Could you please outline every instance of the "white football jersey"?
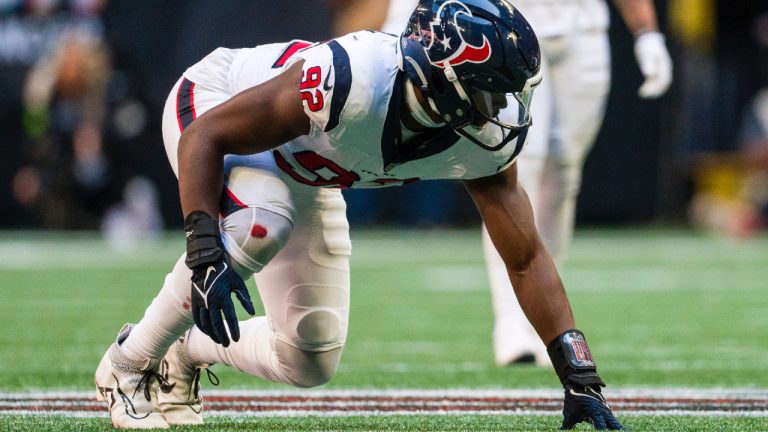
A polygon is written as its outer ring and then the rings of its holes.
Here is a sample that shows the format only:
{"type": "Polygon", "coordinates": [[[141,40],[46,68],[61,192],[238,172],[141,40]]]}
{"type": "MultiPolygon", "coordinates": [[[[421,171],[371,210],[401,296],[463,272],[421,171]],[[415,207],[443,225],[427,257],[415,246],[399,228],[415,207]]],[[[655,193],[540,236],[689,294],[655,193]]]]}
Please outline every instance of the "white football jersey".
{"type": "MultiPolygon", "coordinates": [[[[430,179],[472,179],[492,175],[509,167],[521,149],[526,131],[496,152],[485,150],[447,127],[431,130],[411,137],[406,146],[399,145],[403,139],[400,117],[405,76],[398,69],[396,47],[398,37],[378,32],[362,31],[325,42],[314,44],[304,41],[265,45],[255,48],[233,50],[221,48],[186,71],[184,76],[199,86],[232,95],[270,79],[298,60],[304,60],[300,89],[305,110],[311,122],[310,133],[279,146],[273,153],[279,168],[297,182],[314,186],[353,188],[392,186],[430,179]],[[404,153],[403,148],[414,149],[404,153]]],[[[488,124],[480,130],[468,127],[476,138],[489,145],[499,143],[504,135],[498,126],[488,124]]],[[[500,113],[501,118],[511,122],[517,119],[518,109],[515,103],[500,113]]]]}
{"type": "MultiPolygon", "coordinates": [[[[355,33],[298,51],[285,65],[303,58],[303,78],[300,86],[305,110],[311,121],[311,132],[279,147],[274,153],[278,166],[296,181],[315,186],[333,186],[345,188],[357,188],[391,186],[429,179],[472,179],[495,174],[510,166],[522,147],[525,133],[499,150],[491,153],[446,127],[416,135],[404,146],[400,145],[403,138],[400,114],[405,76],[398,69],[396,47],[399,38],[384,33],[364,31],[355,33]]],[[[480,130],[473,130],[473,135],[483,142],[492,145],[500,142],[503,134],[499,127],[489,124],[480,130]]],[[[517,115],[517,106],[504,111],[503,116],[517,115]]]]}
{"type": "Polygon", "coordinates": [[[609,12],[607,3],[603,0],[516,0],[512,2],[522,13],[532,26],[538,37],[542,38],[565,35],[575,31],[596,30],[606,30],[609,25],[609,12]]]}
{"type": "MultiPolygon", "coordinates": [[[[609,12],[607,4],[604,0],[514,0],[510,2],[522,12],[540,38],[560,36],[576,31],[593,30],[606,30],[609,25],[609,12]]],[[[382,26],[383,31],[399,35],[404,29],[410,16],[417,5],[419,0],[390,0],[387,19],[382,26]]]]}

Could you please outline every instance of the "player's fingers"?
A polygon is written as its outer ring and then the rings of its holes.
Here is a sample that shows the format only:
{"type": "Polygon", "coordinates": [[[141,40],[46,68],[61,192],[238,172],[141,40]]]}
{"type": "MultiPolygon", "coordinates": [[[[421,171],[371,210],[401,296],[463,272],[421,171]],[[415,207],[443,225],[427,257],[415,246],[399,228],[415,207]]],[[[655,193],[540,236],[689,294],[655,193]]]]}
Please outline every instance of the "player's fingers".
{"type": "Polygon", "coordinates": [[[659,58],[658,65],[658,71],[657,75],[661,86],[662,86],[665,91],[669,88],[673,80],[673,64],[668,52],[664,52],[659,58]]]}
{"type": "Polygon", "coordinates": [[[595,415],[592,420],[591,422],[594,428],[595,429],[599,430],[603,430],[607,429],[607,425],[605,420],[602,415],[595,415]]]}
{"type": "Polygon", "coordinates": [[[222,309],[226,322],[232,341],[239,341],[240,336],[238,320],[234,305],[232,301],[228,299],[230,301],[227,301],[222,309]]]}
{"type": "Polygon", "coordinates": [[[199,328],[215,342],[220,343],[216,335],[213,333],[209,314],[209,310],[201,307],[199,310],[199,315],[200,323],[199,328]]]}
{"type": "Polygon", "coordinates": [[[661,96],[666,89],[667,88],[663,87],[655,77],[648,77],[639,89],[637,94],[642,98],[646,99],[651,98],[655,98],[661,96]]]}
{"type": "Polygon", "coordinates": [[[224,322],[222,318],[222,310],[218,307],[211,307],[209,310],[209,315],[211,323],[212,332],[216,335],[217,343],[219,343],[226,348],[229,344],[229,338],[227,334],[224,326],[224,322]]]}
{"type": "Polygon", "coordinates": [[[242,287],[237,289],[235,292],[235,296],[246,311],[251,315],[255,315],[255,309],[249,293],[244,283],[243,283],[242,287]]]}
{"type": "Polygon", "coordinates": [[[624,427],[619,422],[613,415],[609,415],[608,417],[607,415],[607,423],[608,429],[613,430],[624,430],[624,427]]]}
{"type": "Polygon", "coordinates": [[[670,61],[658,58],[653,67],[642,71],[645,77],[645,81],[638,90],[638,95],[642,98],[656,98],[661,96],[666,93],[672,82],[672,67],[670,61]]]}
{"type": "Polygon", "coordinates": [[[566,415],[565,414],[562,424],[560,428],[562,430],[569,430],[573,429],[578,422],[578,420],[576,420],[574,416],[566,415]]]}

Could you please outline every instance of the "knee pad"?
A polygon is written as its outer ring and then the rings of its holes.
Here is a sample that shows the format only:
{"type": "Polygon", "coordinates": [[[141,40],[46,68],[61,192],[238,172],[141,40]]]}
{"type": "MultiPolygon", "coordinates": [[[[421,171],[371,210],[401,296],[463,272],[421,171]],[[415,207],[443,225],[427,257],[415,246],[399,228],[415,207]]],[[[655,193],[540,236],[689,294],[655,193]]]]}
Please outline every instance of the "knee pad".
{"type": "Polygon", "coordinates": [[[322,350],[343,344],[343,338],[341,334],[341,322],[340,318],[335,311],[327,309],[318,309],[310,310],[303,314],[296,324],[296,332],[300,344],[313,350],[322,350]]]}
{"type": "Polygon", "coordinates": [[[292,288],[285,299],[285,316],[281,319],[272,319],[273,330],[282,341],[303,350],[313,352],[320,352],[332,350],[344,346],[346,338],[348,323],[349,299],[348,292],[342,287],[334,285],[327,285],[315,284],[313,285],[300,285],[292,288]]]}
{"type": "Polygon", "coordinates": [[[282,369],[283,379],[292,385],[299,387],[314,387],[325,384],[332,378],[335,373],[339,363],[343,347],[338,347],[329,351],[317,352],[303,350],[278,339],[275,343],[275,350],[280,360],[280,365],[282,369]]]}
{"type": "Polygon", "coordinates": [[[252,274],[260,271],[286,244],[292,229],[292,223],[288,218],[273,212],[257,207],[247,207],[234,212],[222,220],[222,241],[231,259],[231,263],[236,272],[245,279],[249,278],[252,274]]]}

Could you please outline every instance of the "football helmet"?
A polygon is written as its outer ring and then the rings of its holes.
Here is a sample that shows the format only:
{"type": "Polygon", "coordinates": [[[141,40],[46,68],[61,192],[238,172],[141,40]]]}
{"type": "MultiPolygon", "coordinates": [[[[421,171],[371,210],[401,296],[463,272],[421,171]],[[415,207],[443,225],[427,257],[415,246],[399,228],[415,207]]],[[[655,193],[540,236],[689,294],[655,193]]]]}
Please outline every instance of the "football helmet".
{"type": "Polygon", "coordinates": [[[500,149],[531,124],[530,105],[534,87],[541,82],[541,55],[537,38],[528,21],[506,0],[421,0],[411,16],[398,45],[400,67],[417,86],[433,111],[437,112],[450,127],[483,148],[494,151],[500,149]],[[505,94],[510,101],[516,100],[519,107],[517,123],[509,123],[499,120],[491,103],[493,94],[505,94]],[[481,143],[464,129],[468,126],[487,123],[501,127],[504,132],[501,142],[496,144],[481,143]]]}

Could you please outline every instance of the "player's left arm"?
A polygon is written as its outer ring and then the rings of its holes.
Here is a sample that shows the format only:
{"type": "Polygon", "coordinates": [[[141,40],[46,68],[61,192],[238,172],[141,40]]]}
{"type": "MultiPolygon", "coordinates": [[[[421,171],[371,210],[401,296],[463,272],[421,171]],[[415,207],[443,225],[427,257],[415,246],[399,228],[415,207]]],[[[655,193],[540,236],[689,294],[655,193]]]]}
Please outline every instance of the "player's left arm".
{"type": "Polygon", "coordinates": [[[634,35],[635,41],[634,49],[636,58],[646,80],[637,92],[642,98],[656,98],[664,94],[672,82],[672,61],[666,46],[664,37],[659,28],[656,10],[652,0],[613,0],[628,29],[634,35]]]}
{"type": "Polygon", "coordinates": [[[517,167],[515,163],[504,172],[488,177],[464,182],[484,221],[491,239],[506,265],[511,282],[523,310],[542,340],[546,343],[552,340],[564,331],[575,327],[573,315],[562,283],[551,258],[547,252],[535,228],[532,209],[526,193],[521,185],[517,181],[517,167]]]}
{"type": "Polygon", "coordinates": [[[248,313],[254,315],[255,311],[245,284],[232,268],[220,237],[218,218],[223,181],[223,159],[225,154],[247,154],[267,151],[295,137],[310,132],[310,121],[303,109],[299,87],[302,75],[302,62],[298,62],[275,78],[244,91],[200,116],[182,133],[178,148],[180,194],[187,245],[186,265],[192,270],[192,314],[196,325],[214,341],[226,347],[231,340],[239,341],[239,326],[231,294],[235,295],[248,313]]]}
{"type": "Polygon", "coordinates": [[[505,171],[489,177],[464,182],[482,217],[490,237],[506,266],[508,274],[521,308],[545,344],[556,371],[565,390],[563,429],[571,429],[579,422],[588,421],[597,429],[622,429],[621,424],[616,419],[602,396],[601,387],[605,385],[598,373],[582,331],[576,330],[574,317],[560,277],[536,230],[531,206],[525,190],[517,181],[517,166],[513,165],[505,171]]]}
{"type": "Polygon", "coordinates": [[[298,61],[284,72],[270,80],[242,92],[200,116],[182,133],[178,148],[179,172],[179,189],[182,208],[185,218],[191,211],[202,211],[213,216],[218,214],[223,181],[223,158],[225,154],[253,154],[269,150],[298,136],[309,133],[310,121],[305,113],[299,88],[302,75],[302,61],[298,61]]]}

